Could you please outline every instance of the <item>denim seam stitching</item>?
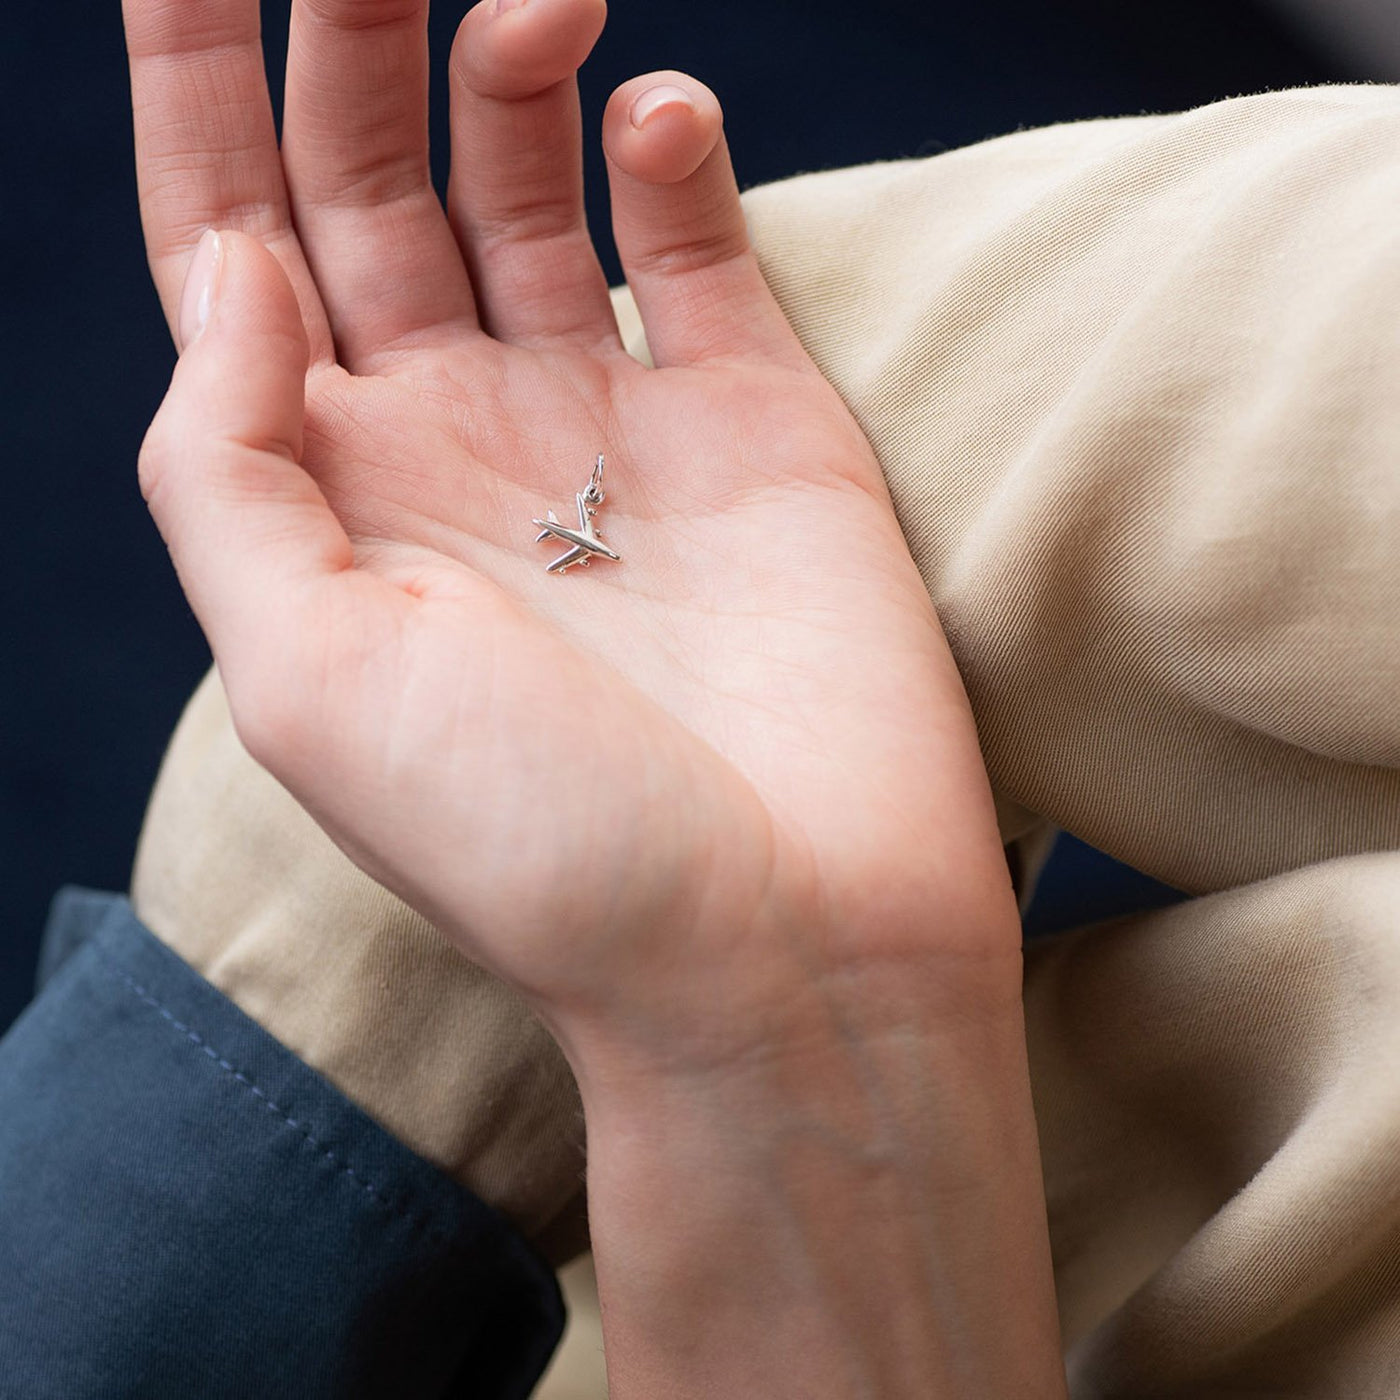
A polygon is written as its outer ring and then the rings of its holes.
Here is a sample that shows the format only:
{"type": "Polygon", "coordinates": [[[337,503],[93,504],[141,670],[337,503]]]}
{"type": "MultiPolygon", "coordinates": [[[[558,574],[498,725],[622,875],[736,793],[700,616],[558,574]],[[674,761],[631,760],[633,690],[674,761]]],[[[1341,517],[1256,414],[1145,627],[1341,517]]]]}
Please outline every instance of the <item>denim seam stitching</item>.
{"type": "Polygon", "coordinates": [[[197,1033],[181,1021],[129,973],[108,958],[104,952],[103,957],[117,977],[136,998],[157,1013],[231,1077],[243,1086],[269,1110],[300,1135],[306,1144],[321,1155],[388,1213],[403,1219],[438,1243],[445,1243],[448,1237],[428,1225],[426,1219],[394,1202],[337,1155],[335,1149],[327,1147],[299,1121],[295,1119],[197,1033]]]}

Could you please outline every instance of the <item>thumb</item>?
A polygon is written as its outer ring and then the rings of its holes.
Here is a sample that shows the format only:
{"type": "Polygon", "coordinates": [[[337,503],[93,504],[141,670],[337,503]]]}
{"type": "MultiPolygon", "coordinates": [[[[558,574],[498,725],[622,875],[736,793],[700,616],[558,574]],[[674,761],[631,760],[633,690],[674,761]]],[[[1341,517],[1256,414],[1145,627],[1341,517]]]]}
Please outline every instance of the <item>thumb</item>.
{"type": "Polygon", "coordinates": [[[296,605],[316,578],[351,567],[352,546],[317,485],[301,466],[308,345],[294,290],[276,258],[252,238],[236,233],[206,233],[189,268],[180,314],[181,356],[169,391],[144,441],[139,462],[140,489],[171,554],[180,582],[208,639],[231,693],[239,675],[284,651],[275,641],[295,624],[296,605]]]}

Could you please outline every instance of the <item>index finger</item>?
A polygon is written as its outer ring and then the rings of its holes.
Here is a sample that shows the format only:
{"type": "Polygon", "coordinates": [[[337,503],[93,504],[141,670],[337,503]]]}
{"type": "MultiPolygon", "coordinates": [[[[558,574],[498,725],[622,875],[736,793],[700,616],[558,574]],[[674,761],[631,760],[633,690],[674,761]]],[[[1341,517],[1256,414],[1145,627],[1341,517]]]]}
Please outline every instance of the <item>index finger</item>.
{"type": "Polygon", "coordinates": [[[295,289],[310,341],[313,364],[334,360],[334,349],[324,307],[293,227],[264,67],[258,0],[123,0],[133,100],[139,195],[149,263],[172,334],[177,334],[181,288],[194,251],[207,228],[231,228],[252,234],[278,257],[295,289]]]}

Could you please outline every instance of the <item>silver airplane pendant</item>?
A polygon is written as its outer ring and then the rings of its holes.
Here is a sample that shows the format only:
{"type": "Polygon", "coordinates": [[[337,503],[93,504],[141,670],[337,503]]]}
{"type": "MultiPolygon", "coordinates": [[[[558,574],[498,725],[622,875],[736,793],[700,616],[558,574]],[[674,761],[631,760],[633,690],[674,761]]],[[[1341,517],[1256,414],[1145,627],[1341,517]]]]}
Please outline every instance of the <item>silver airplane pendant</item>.
{"type": "Polygon", "coordinates": [[[549,509],[546,520],[534,519],[533,524],[542,528],[536,543],[554,538],[566,543],[571,547],[547,565],[547,571],[563,573],[573,565],[587,566],[593,556],[598,556],[620,562],[620,556],[602,541],[591,520],[604,500],[602,484],[604,456],[600,453],[587,489],[575,495],[580,522],[576,531],[560,522],[553,511],[549,509]]]}

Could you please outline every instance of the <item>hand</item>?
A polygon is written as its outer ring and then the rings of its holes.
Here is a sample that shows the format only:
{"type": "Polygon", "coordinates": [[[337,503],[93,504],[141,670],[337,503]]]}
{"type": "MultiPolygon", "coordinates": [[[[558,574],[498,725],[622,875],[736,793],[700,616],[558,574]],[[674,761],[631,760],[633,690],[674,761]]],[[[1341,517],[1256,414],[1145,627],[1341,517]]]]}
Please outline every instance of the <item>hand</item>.
{"type": "Polygon", "coordinates": [[[713,96],[689,77],[662,73],[624,85],[604,117],[617,241],[658,369],[625,355],[582,215],[575,71],[602,27],[602,0],[537,0],[469,13],[453,61],[454,168],[446,216],[426,178],[424,0],[294,0],[284,148],[274,145],[252,0],[126,0],[145,219],[156,280],[185,350],[142,457],[141,484],[216,655],[241,737],[355,859],[531,1000],[559,1037],[580,1081],[589,1135],[589,1197],[613,1396],[1064,1394],[1020,1009],[1019,926],[967,700],[866,441],[786,326],[750,251],[713,96]],[[568,506],[601,451],[608,455],[602,527],[622,561],[551,575],[532,519],[568,506]],[[190,254],[207,225],[234,230],[190,254]]]}
{"type": "Polygon", "coordinates": [[[144,220],[154,277],[185,352],[141,457],[141,485],[218,662],[241,738],[357,862],[532,1000],[577,1060],[584,1040],[700,1063],[822,1023],[831,986],[866,969],[940,968],[951,987],[990,986],[1009,1002],[1019,994],[1019,929],[972,719],[958,675],[863,435],[787,327],[750,251],[714,96],[676,72],[635,79],[613,95],[604,122],[617,243],[658,368],[643,368],[624,352],[583,216],[576,72],[603,27],[603,0],[482,1],[465,19],[452,59],[453,172],[446,213],[428,183],[426,0],[295,0],[282,150],[274,140],[253,0],[126,0],[144,220]],[[554,575],[532,520],[551,508],[567,521],[601,451],[608,499],[595,521],[621,560],[554,575]],[[227,230],[205,246],[185,284],[203,230],[227,230]]]}

